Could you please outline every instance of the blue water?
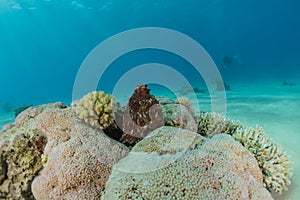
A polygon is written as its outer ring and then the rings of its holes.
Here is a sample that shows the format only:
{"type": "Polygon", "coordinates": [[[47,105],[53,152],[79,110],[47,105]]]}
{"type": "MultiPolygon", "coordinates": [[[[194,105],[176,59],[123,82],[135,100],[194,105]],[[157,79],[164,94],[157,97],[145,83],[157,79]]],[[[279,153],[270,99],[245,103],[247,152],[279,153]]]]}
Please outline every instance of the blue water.
{"type": "MultiPolygon", "coordinates": [[[[282,81],[293,81],[300,84],[300,48],[300,16],[299,12],[300,2],[293,0],[284,1],[280,0],[270,0],[266,1],[252,0],[239,1],[235,0],[205,0],[201,1],[191,0],[182,1],[176,0],[134,0],[130,1],[120,0],[88,0],[84,1],[58,0],[30,1],[0,0],[0,109],[7,101],[11,107],[27,104],[38,104],[59,101],[71,102],[73,84],[80,65],[91,50],[104,40],[120,32],[130,29],[141,27],[163,27],[173,29],[188,35],[201,44],[211,56],[219,68],[224,80],[233,86],[237,82],[247,82],[271,80],[276,82],[280,85],[282,81]],[[238,56],[243,66],[234,65],[230,68],[222,69],[222,57],[227,55],[232,56],[238,56]]],[[[137,65],[152,62],[162,63],[178,69],[194,86],[202,81],[185,61],[170,53],[147,49],[149,50],[132,52],[119,58],[110,66],[102,80],[106,83],[97,89],[110,92],[118,79],[128,70],[137,65]]]]}

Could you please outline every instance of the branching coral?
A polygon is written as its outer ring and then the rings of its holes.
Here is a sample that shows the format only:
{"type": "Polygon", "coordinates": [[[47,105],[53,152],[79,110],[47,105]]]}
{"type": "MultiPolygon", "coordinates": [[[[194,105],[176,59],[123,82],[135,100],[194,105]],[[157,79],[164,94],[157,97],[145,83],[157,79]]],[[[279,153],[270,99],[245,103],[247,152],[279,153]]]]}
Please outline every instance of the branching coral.
{"type": "Polygon", "coordinates": [[[223,133],[231,135],[239,128],[244,127],[241,123],[225,119],[224,115],[223,115],[216,113],[209,113],[205,112],[207,113],[201,113],[198,121],[198,130],[197,132],[204,136],[212,137],[213,135],[223,133]]]}
{"type": "Polygon", "coordinates": [[[264,180],[264,184],[267,188],[275,191],[281,193],[283,189],[287,189],[287,186],[290,185],[290,179],[292,175],[291,170],[291,164],[287,155],[283,152],[281,147],[277,144],[269,137],[265,133],[262,128],[258,127],[253,128],[249,128],[241,124],[241,123],[230,120],[228,120],[222,115],[215,113],[201,113],[198,125],[198,131],[201,135],[211,137],[217,134],[221,133],[225,133],[231,135],[235,140],[239,142],[247,148],[250,152],[254,154],[262,171],[264,180]]]}
{"type": "Polygon", "coordinates": [[[264,186],[275,191],[281,193],[283,189],[287,189],[287,186],[291,184],[290,179],[292,175],[291,168],[291,163],[289,160],[288,156],[284,153],[282,149],[278,144],[274,143],[271,138],[267,136],[263,129],[259,127],[251,128],[240,128],[231,136],[245,146],[250,152],[254,154],[263,173],[264,182],[264,186]]]}
{"type": "Polygon", "coordinates": [[[98,127],[102,129],[109,127],[114,121],[114,98],[111,94],[106,94],[102,91],[96,92],[98,91],[94,91],[94,92],[89,93],[86,95],[81,99],[79,101],[76,106],[75,111],[77,115],[87,123],[95,127],[98,127]]]}

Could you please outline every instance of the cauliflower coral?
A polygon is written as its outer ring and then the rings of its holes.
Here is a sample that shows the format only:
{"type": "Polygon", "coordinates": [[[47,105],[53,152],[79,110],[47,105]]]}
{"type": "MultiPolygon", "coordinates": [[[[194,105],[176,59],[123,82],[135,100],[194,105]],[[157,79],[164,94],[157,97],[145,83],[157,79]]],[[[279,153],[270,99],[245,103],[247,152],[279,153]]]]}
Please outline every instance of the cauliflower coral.
{"type": "Polygon", "coordinates": [[[85,95],[82,99],[80,99],[76,106],[75,111],[79,118],[83,119],[84,121],[94,127],[98,127],[102,129],[104,129],[108,127],[112,124],[114,123],[114,116],[115,112],[114,105],[114,98],[111,94],[106,94],[102,91],[95,91],[85,95]]]}

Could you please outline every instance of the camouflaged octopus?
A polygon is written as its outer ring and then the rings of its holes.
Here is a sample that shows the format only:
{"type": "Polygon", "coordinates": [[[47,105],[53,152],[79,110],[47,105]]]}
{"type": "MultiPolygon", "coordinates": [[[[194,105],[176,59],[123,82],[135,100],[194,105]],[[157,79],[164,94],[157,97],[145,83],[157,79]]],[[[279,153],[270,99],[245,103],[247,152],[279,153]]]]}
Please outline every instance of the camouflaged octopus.
{"type": "Polygon", "coordinates": [[[135,142],[140,138],[144,137],[153,130],[164,125],[163,115],[162,114],[162,110],[159,104],[158,100],[156,100],[154,96],[150,94],[150,90],[146,84],[142,85],[138,85],[134,93],[130,98],[123,117],[122,122],[122,129],[124,133],[122,136],[121,141],[131,144],[135,142]]]}

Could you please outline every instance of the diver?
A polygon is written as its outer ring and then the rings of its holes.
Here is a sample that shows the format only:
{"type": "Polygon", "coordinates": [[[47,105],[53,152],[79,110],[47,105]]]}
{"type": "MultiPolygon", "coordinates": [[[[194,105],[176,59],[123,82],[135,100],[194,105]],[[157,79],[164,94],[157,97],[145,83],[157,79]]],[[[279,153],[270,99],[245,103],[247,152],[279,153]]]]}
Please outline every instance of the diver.
{"type": "Polygon", "coordinates": [[[239,56],[223,56],[222,63],[222,69],[228,69],[230,67],[235,66],[239,65],[237,66],[242,66],[242,64],[241,60],[239,56]]]}

